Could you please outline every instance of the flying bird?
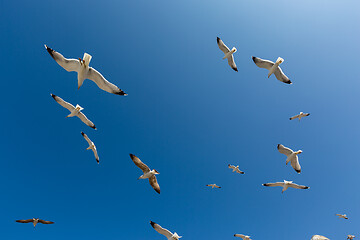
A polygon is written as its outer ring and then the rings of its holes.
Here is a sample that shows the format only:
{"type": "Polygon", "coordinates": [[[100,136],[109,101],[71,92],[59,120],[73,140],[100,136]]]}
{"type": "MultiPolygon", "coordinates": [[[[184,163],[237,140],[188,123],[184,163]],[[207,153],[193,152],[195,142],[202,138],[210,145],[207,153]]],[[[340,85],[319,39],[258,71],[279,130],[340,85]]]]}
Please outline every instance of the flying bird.
{"type": "Polygon", "coordinates": [[[353,235],[347,235],[347,239],[352,240],[356,237],[353,235]]]}
{"type": "Polygon", "coordinates": [[[338,218],[348,219],[347,215],[345,214],[336,214],[336,216],[340,217],[338,218]]]}
{"type": "Polygon", "coordinates": [[[106,80],[98,71],[93,68],[89,66],[92,56],[87,53],[84,53],[83,59],[79,58],[80,59],[67,59],[61,54],[57,52],[45,45],[46,49],[53,59],[62,67],[69,72],[74,71],[78,73],[78,89],[81,87],[85,79],[89,79],[96,83],[99,88],[110,93],[127,96],[127,94],[115,85],[106,80]]]}
{"type": "Polygon", "coordinates": [[[245,235],[241,234],[234,234],[235,237],[239,237],[243,239],[244,240],[251,240],[250,236],[245,235]]]}
{"type": "Polygon", "coordinates": [[[31,218],[33,219],[21,220],[16,220],[16,222],[23,223],[28,223],[32,222],[34,227],[35,229],[35,226],[38,224],[36,223],[48,224],[52,224],[55,222],[42,220],[38,218],[31,218]]]}
{"type": "Polygon", "coordinates": [[[279,65],[285,60],[279,57],[275,63],[271,61],[255,57],[252,57],[253,60],[256,65],[261,68],[265,68],[265,69],[269,70],[268,77],[268,78],[274,73],[276,78],[280,81],[281,81],[288,84],[292,84],[292,83],[289,78],[285,75],[279,66],[279,65]]]}
{"type": "Polygon", "coordinates": [[[155,191],[160,194],[160,187],[157,181],[156,175],[160,173],[158,171],[154,169],[152,170],[137,157],[135,155],[131,154],[129,154],[132,160],[135,164],[138,167],[143,171],[143,175],[142,175],[137,179],[144,179],[148,178],[150,184],[155,191]]]}
{"type": "Polygon", "coordinates": [[[244,172],[240,170],[239,171],[239,166],[238,165],[236,166],[229,164],[228,163],[228,167],[234,171],[231,172],[235,172],[235,171],[240,174],[244,174],[246,172],[244,172]]]}
{"type": "Polygon", "coordinates": [[[224,55],[223,59],[227,59],[229,64],[231,68],[237,72],[238,72],[237,66],[236,66],[233,55],[237,50],[234,46],[231,51],[218,36],[217,38],[217,42],[218,46],[223,53],[224,51],[225,57],[224,55]]]}
{"type": "Polygon", "coordinates": [[[323,236],[319,235],[313,235],[311,239],[312,240],[331,240],[323,236]]]}
{"type": "Polygon", "coordinates": [[[151,226],[159,233],[163,235],[169,240],[177,240],[181,238],[183,236],[179,236],[176,232],[174,234],[172,233],[168,230],[164,228],[163,228],[158,224],[154,222],[150,221],[151,226]]]}
{"type": "Polygon", "coordinates": [[[309,189],[309,187],[303,185],[299,185],[292,182],[294,181],[288,181],[284,180],[284,182],[267,183],[263,184],[263,186],[274,187],[279,186],[283,188],[282,191],[282,193],[288,189],[288,187],[291,187],[297,189],[309,189]]]}
{"type": "Polygon", "coordinates": [[[205,185],[213,188],[221,188],[221,187],[215,184],[209,184],[205,185]]]}
{"type": "Polygon", "coordinates": [[[293,120],[297,118],[298,118],[300,122],[301,118],[305,117],[310,115],[310,113],[306,113],[300,112],[299,114],[294,116],[289,119],[292,120],[293,120]]]}
{"type": "Polygon", "coordinates": [[[72,104],[71,104],[65,101],[61,98],[55,95],[51,94],[51,95],[57,103],[58,103],[63,107],[69,110],[71,113],[67,116],[65,117],[71,117],[75,116],[77,117],[83,122],[90,127],[96,130],[96,128],[94,124],[80,111],[84,109],[85,108],[83,108],[77,104],[75,108],[72,104]]]}
{"type": "Polygon", "coordinates": [[[301,172],[301,167],[299,163],[298,157],[297,155],[302,153],[301,149],[295,152],[289,148],[286,147],[281,144],[278,144],[277,147],[278,151],[283,154],[287,156],[286,162],[286,166],[290,161],[291,165],[296,172],[300,174],[301,172]]]}
{"type": "Polygon", "coordinates": [[[90,148],[93,152],[96,160],[99,165],[99,158],[95,144],[91,141],[85,133],[81,132],[82,135],[88,143],[89,145],[89,147],[85,150],[90,150],[90,148]]]}

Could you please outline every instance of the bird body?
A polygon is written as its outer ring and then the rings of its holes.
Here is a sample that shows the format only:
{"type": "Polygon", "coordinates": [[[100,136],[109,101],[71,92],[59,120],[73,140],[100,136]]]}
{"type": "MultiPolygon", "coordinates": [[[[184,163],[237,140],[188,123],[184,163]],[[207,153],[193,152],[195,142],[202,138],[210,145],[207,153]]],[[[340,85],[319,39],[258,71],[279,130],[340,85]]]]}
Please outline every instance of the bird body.
{"type": "Polygon", "coordinates": [[[299,185],[292,182],[294,181],[288,181],[284,180],[284,182],[267,183],[263,184],[263,186],[273,187],[277,186],[281,186],[283,189],[282,188],[282,193],[288,189],[290,187],[297,189],[309,189],[309,187],[301,185],[299,185]]]}
{"type": "Polygon", "coordinates": [[[331,240],[323,236],[319,235],[313,235],[311,239],[312,240],[331,240]]]}
{"type": "Polygon", "coordinates": [[[89,147],[85,150],[90,150],[90,148],[93,152],[96,160],[99,165],[99,158],[95,144],[93,143],[85,133],[81,132],[82,135],[88,143],[89,145],[89,147]]]}
{"type": "Polygon", "coordinates": [[[273,73],[278,80],[288,84],[292,84],[292,83],[289,78],[285,75],[279,65],[284,61],[283,59],[279,57],[275,63],[271,61],[255,57],[252,57],[252,59],[257,66],[261,68],[265,68],[265,69],[269,70],[268,77],[269,78],[273,73]]]}
{"type": "Polygon", "coordinates": [[[234,46],[231,51],[218,36],[217,38],[217,42],[218,46],[220,49],[225,55],[222,59],[228,59],[228,63],[231,68],[235,71],[238,72],[237,66],[236,66],[233,55],[237,50],[234,46]]]}
{"type": "Polygon", "coordinates": [[[228,164],[228,166],[231,170],[232,168],[232,172],[236,172],[235,171],[240,174],[244,174],[244,172],[239,169],[239,165],[235,166],[230,164],[228,164]]]}
{"type": "Polygon", "coordinates": [[[23,223],[28,223],[32,222],[34,227],[35,229],[35,227],[38,223],[47,224],[52,224],[55,222],[42,220],[38,218],[31,218],[33,219],[21,220],[16,220],[16,222],[23,223]]]}
{"type": "Polygon", "coordinates": [[[299,122],[301,119],[302,118],[310,115],[310,113],[306,113],[300,112],[299,114],[294,116],[290,118],[290,120],[294,120],[294,119],[298,118],[299,122]]]}
{"type": "Polygon", "coordinates": [[[169,240],[178,240],[183,236],[179,236],[176,232],[172,233],[168,230],[164,228],[163,228],[158,224],[154,222],[150,221],[151,226],[159,233],[163,235],[169,240]]]}
{"type": "Polygon", "coordinates": [[[294,151],[289,148],[286,147],[281,144],[278,144],[277,147],[278,151],[283,154],[287,156],[286,162],[286,166],[290,161],[291,165],[296,172],[300,174],[301,172],[301,167],[299,163],[298,157],[297,155],[302,153],[302,150],[294,151]]]}
{"type": "Polygon", "coordinates": [[[275,63],[270,69],[268,74],[268,78],[275,72],[278,67],[278,66],[285,60],[280,57],[278,57],[277,61],[275,63]]]}
{"type": "Polygon", "coordinates": [[[250,236],[245,235],[241,234],[234,234],[235,237],[239,237],[243,239],[244,240],[251,240],[250,236]]]}
{"type": "Polygon", "coordinates": [[[356,237],[353,235],[347,235],[347,239],[352,240],[356,237]]]}
{"type": "Polygon", "coordinates": [[[209,184],[205,185],[213,188],[221,188],[221,187],[215,184],[209,184]]]}
{"type": "Polygon", "coordinates": [[[347,215],[345,214],[336,214],[336,216],[340,217],[338,218],[348,219],[347,215]]]}

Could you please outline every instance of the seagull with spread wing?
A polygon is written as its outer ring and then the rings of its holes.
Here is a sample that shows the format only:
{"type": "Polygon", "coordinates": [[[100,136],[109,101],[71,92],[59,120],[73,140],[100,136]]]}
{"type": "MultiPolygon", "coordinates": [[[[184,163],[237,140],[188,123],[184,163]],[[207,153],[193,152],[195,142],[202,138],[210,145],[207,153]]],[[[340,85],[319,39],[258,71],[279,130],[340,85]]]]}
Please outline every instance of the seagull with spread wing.
{"type": "Polygon", "coordinates": [[[212,189],[215,188],[221,188],[221,187],[215,184],[207,184],[206,186],[212,187],[212,189]]]}
{"type": "Polygon", "coordinates": [[[85,108],[83,108],[77,104],[75,108],[72,104],[71,104],[65,101],[61,98],[55,95],[51,94],[51,95],[57,103],[58,103],[63,107],[69,110],[71,113],[67,116],[65,117],[72,117],[76,116],[77,117],[83,122],[90,127],[96,130],[94,123],[93,123],[80,111],[84,109],[85,108]]]}
{"type": "Polygon", "coordinates": [[[301,119],[302,118],[310,115],[310,113],[306,113],[300,112],[299,114],[291,117],[290,120],[293,120],[298,118],[299,122],[301,119]]]}
{"type": "Polygon", "coordinates": [[[289,187],[297,189],[309,189],[309,187],[303,185],[299,185],[292,182],[294,181],[288,181],[284,180],[284,182],[267,183],[263,184],[263,186],[272,187],[274,187],[279,186],[283,188],[282,191],[282,193],[288,189],[289,187]]]}
{"type": "Polygon", "coordinates": [[[29,222],[33,223],[34,229],[35,227],[38,223],[47,224],[52,224],[55,222],[42,220],[38,218],[31,218],[33,219],[21,220],[16,220],[16,222],[23,223],[31,223],[29,222]]]}
{"type": "Polygon", "coordinates": [[[235,172],[235,171],[240,174],[243,174],[246,173],[240,170],[239,169],[239,165],[235,166],[230,164],[228,164],[228,167],[234,171],[231,172],[235,172]]]}
{"type": "Polygon", "coordinates": [[[174,234],[172,233],[168,230],[164,228],[163,228],[158,224],[154,222],[150,221],[151,226],[159,233],[163,235],[169,240],[178,240],[183,236],[179,236],[176,232],[174,234]]]}
{"type": "Polygon", "coordinates": [[[301,172],[301,167],[299,163],[298,157],[297,155],[302,153],[301,149],[295,152],[289,148],[286,147],[281,144],[278,144],[277,147],[278,151],[283,154],[287,156],[286,162],[286,166],[290,161],[291,165],[296,172],[300,174],[301,172]]]}
{"type": "Polygon", "coordinates": [[[336,216],[340,217],[338,218],[348,219],[347,215],[345,214],[336,214],[336,216]]]}
{"type": "Polygon", "coordinates": [[[93,143],[85,133],[81,132],[82,135],[88,143],[89,145],[89,147],[85,150],[90,150],[90,148],[93,152],[96,160],[99,165],[99,158],[95,144],[93,143]]]}
{"type": "Polygon", "coordinates": [[[81,87],[85,79],[89,79],[96,83],[99,88],[110,93],[127,96],[127,94],[115,85],[106,80],[98,71],[93,68],[89,66],[92,56],[86,53],[84,53],[83,59],[79,58],[80,59],[67,59],[61,54],[57,52],[45,45],[46,49],[53,59],[62,67],[69,72],[74,71],[78,73],[78,89],[81,87]]]}
{"type": "Polygon", "coordinates": [[[137,157],[135,155],[131,154],[129,154],[132,160],[135,164],[138,167],[143,171],[143,175],[142,175],[137,179],[144,179],[148,178],[150,184],[155,191],[160,194],[160,187],[157,181],[156,175],[160,173],[158,171],[154,169],[152,170],[137,157]]]}
{"type": "Polygon", "coordinates": [[[278,80],[288,84],[292,84],[292,83],[288,77],[284,74],[282,70],[279,66],[279,65],[285,60],[279,57],[275,63],[271,61],[255,57],[252,57],[253,60],[256,65],[261,68],[265,68],[265,69],[269,70],[268,77],[268,78],[274,73],[275,76],[278,80]]]}
{"type": "Polygon", "coordinates": [[[250,236],[245,235],[241,234],[234,234],[235,237],[239,237],[243,239],[244,240],[251,240],[250,236]]]}
{"type": "Polygon", "coordinates": [[[238,72],[237,66],[236,66],[233,55],[237,50],[234,46],[231,51],[218,36],[217,38],[217,42],[218,46],[220,49],[226,55],[222,58],[225,59],[227,59],[230,66],[234,71],[238,72]]]}
{"type": "Polygon", "coordinates": [[[356,237],[353,235],[347,235],[347,239],[352,240],[356,237]]]}
{"type": "Polygon", "coordinates": [[[313,235],[311,239],[312,240],[331,240],[323,236],[319,235],[313,235]]]}

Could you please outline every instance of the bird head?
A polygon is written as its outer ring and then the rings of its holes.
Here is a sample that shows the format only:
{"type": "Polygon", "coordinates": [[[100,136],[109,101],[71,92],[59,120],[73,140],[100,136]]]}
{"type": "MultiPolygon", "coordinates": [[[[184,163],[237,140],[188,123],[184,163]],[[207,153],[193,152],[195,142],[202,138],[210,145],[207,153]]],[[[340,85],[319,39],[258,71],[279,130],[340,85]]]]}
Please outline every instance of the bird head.
{"type": "Polygon", "coordinates": [[[153,169],[154,174],[160,174],[157,170],[153,169]]]}
{"type": "Polygon", "coordinates": [[[234,46],[231,51],[233,53],[235,53],[237,50],[234,46]]]}
{"type": "Polygon", "coordinates": [[[175,232],[172,237],[175,239],[179,239],[183,237],[181,236],[180,236],[175,232]]]}
{"type": "Polygon", "coordinates": [[[298,150],[298,151],[294,153],[298,154],[301,154],[302,152],[302,150],[298,150]]]}
{"type": "Polygon", "coordinates": [[[79,105],[77,104],[75,108],[76,108],[77,111],[80,111],[84,109],[85,108],[83,108],[79,105]]]}
{"type": "Polygon", "coordinates": [[[280,64],[285,60],[280,57],[279,56],[276,62],[278,64],[280,64]]]}

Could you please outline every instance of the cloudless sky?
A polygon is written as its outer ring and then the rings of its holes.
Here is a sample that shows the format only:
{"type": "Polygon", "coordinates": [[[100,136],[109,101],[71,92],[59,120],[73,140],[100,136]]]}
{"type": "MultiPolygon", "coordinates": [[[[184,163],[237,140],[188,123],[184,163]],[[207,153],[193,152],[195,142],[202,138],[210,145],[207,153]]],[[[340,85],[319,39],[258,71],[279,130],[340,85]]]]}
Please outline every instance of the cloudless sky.
{"type": "Polygon", "coordinates": [[[150,227],[150,219],[187,239],[232,240],[234,233],[248,234],[254,239],[309,239],[316,233],[332,239],[345,239],[347,234],[360,235],[359,149],[360,87],[358,66],[359,46],[359,1],[320,1],[244,0],[204,1],[192,0],[170,1],[149,0],[123,1],[15,1],[0,1],[1,94],[2,114],[1,123],[0,212],[0,238],[49,240],[66,239],[138,239],[166,239],[150,227]],[[82,58],[85,51],[93,56],[90,65],[127,93],[126,97],[114,95],[101,90],[88,79],[78,91],[76,73],[68,73],[53,60],[44,48],[45,44],[67,57],[82,58]],[[280,56],[285,60],[280,66],[294,84],[284,84],[253,63],[251,55],[274,61],[280,56]],[[143,173],[130,161],[129,152],[134,154],[159,173],[160,195],[151,188],[147,180],[135,180],[143,173]],[[64,118],[70,113],[51,98],[50,92],[69,102],[84,107],[83,112],[98,126],[96,132],[76,118],[64,118]],[[285,164],[286,156],[279,153],[276,147],[278,143],[303,152],[299,157],[302,170],[300,175],[285,164]],[[232,71],[215,41],[219,36],[231,49],[234,45],[238,50],[234,55],[239,72],[232,71]],[[266,188],[260,184],[285,180],[309,186],[308,190],[289,189],[281,195],[281,188],[266,188]],[[27,219],[34,217],[55,221],[54,225],[38,225],[35,231],[31,224],[14,223],[16,219],[27,219]],[[83,130],[96,145],[101,165],[97,165],[92,152],[85,149],[89,146],[81,134],[83,130]],[[312,113],[307,119],[289,121],[289,117],[302,111],[312,113]],[[230,164],[239,165],[244,175],[235,174],[226,166],[230,164]],[[338,219],[335,213],[346,213],[350,220],[338,219]],[[211,189],[204,186],[216,182],[222,189],[211,189]]]}

